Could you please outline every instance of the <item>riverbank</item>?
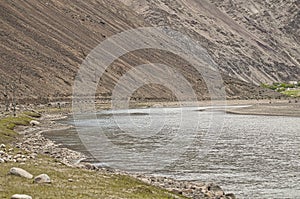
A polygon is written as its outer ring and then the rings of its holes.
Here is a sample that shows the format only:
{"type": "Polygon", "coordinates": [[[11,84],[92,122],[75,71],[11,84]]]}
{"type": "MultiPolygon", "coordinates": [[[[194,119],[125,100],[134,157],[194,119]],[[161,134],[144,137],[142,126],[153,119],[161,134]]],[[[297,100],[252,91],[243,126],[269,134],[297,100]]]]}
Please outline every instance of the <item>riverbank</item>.
{"type": "Polygon", "coordinates": [[[66,117],[66,113],[62,114],[53,113],[51,114],[43,114],[41,118],[30,118],[37,121],[34,126],[16,126],[15,130],[20,135],[17,139],[1,149],[1,159],[4,161],[1,164],[0,177],[0,195],[5,198],[9,198],[14,194],[26,194],[30,195],[34,198],[44,198],[45,194],[49,198],[134,198],[216,198],[231,199],[236,197],[232,194],[225,194],[221,187],[212,183],[180,181],[168,178],[148,176],[137,174],[129,174],[125,172],[112,169],[102,168],[98,168],[91,164],[79,161],[84,159],[86,155],[59,146],[43,136],[43,133],[47,131],[62,130],[70,128],[70,126],[58,123],[55,121],[66,117]],[[26,170],[34,175],[46,173],[51,177],[53,183],[45,185],[37,185],[32,183],[32,180],[28,180],[18,177],[12,176],[7,174],[12,167],[18,167],[26,170]]]}
{"type": "Polygon", "coordinates": [[[264,103],[252,104],[251,106],[229,109],[225,111],[230,114],[253,115],[257,115],[274,116],[283,116],[296,117],[300,117],[300,102],[295,101],[295,100],[290,102],[282,102],[264,103]]]}
{"type": "MultiPolygon", "coordinates": [[[[86,158],[86,155],[71,150],[58,145],[52,141],[44,137],[44,133],[48,132],[69,130],[72,126],[60,123],[56,121],[67,117],[71,111],[70,107],[63,107],[57,108],[57,106],[37,109],[42,113],[42,117],[35,118],[40,115],[33,112],[24,111],[25,115],[20,113],[17,118],[3,116],[1,120],[3,125],[10,128],[0,129],[0,134],[14,135],[15,130],[19,135],[16,141],[13,135],[4,149],[0,149],[0,160],[1,164],[0,175],[0,197],[9,198],[16,193],[22,193],[31,195],[35,198],[43,198],[47,193],[47,198],[79,198],[121,198],[211,198],[235,198],[234,194],[225,194],[223,190],[219,186],[212,183],[204,182],[198,182],[180,181],[168,178],[162,177],[147,176],[139,174],[129,174],[125,172],[107,168],[98,168],[91,164],[80,161],[86,158]],[[52,179],[51,185],[44,185],[40,186],[32,183],[32,180],[27,180],[9,175],[6,175],[12,167],[19,167],[25,169],[34,175],[42,173],[47,173],[52,179]],[[37,120],[37,125],[32,126],[28,126],[31,120],[37,120]],[[68,191],[63,191],[62,187],[68,187],[68,191]]],[[[229,113],[240,114],[276,115],[299,116],[299,104],[294,101],[279,101],[259,100],[249,100],[235,101],[227,101],[225,105],[251,105],[246,107],[236,109],[232,107],[226,111],[229,113]]],[[[150,107],[175,107],[179,104],[175,102],[167,103],[154,103],[140,103],[135,105],[135,107],[143,108],[150,107]]],[[[210,106],[211,102],[207,101],[199,102],[199,106],[210,106]]],[[[100,109],[106,109],[110,107],[106,104],[100,104],[96,107],[100,109]]],[[[224,102],[216,102],[220,105],[224,102]]]]}

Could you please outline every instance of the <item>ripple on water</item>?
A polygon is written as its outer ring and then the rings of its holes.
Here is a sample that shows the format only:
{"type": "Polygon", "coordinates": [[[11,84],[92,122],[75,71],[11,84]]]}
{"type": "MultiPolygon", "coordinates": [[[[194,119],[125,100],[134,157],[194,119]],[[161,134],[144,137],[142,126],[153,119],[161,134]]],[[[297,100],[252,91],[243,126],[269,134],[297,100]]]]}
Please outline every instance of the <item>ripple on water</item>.
{"type": "MultiPolygon", "coordinates": [[[[215,182],[221,185],[225,191],[235,192],[241,198],[300,198],[300,118],[291,117],[269,116],[231,115],[226,116],[220,137],[215,143],[208,154],[204,157],[200,158],[194,154],[201,153],[201,146],[200,142],[186,150],[190,152],[181,156],[187,159],[179,161],[163,170],[151,173],[172,177],[179,179],[215,182]]],[[[86,151],[74,129],[67,132],[56,132],[46,134],[53,140],[73,149],[86,152],[86,151]]],[[[170,119],[164,129],[167,134],[161,134],[153,139],[153,137],[146,138],[142,144],[135,145],[137,151],[139,147],[150,146],[149,151],[154,147],[159,147],[159,141],[167,142],[169,138],[164,140],[169,135],[178,128],[179,121],[170,119]]],[[[101,125],[101,130],[109,134],[120,133],[118,126],[114,122],[110,112],[99,113],[97,122],[101,125]]],[[[145,120],[149,121],[149,110],[145,109],[130,110],[130,114],[117,118],[126,123],[131,116],[135,123],[140,123],[141,126],[146,124],[145,120]]],[[[206,111],[199,111],[199,133],[207,131],[209,127],[211,114],[206,111]]],[[[82,120],[80,124],[80,128],[84,128],[88,131],[99,130],[96,126],[96,121],[90,120],[82,120]]],[[[157,108],[154,115],[158,117],[166,117],[174,118],[178,112],[170,112],[157,108]]],[[[131,137],[122,136],[118,141],[124,145],[132,145],[135,140],[131,137]]],[[[198,108],[192,109],[190,108],[183,111],[194,112],[198,108]]],[[[118,159],[118,154],[114,154],[114,158],[118,159]]],[[[143,172],[147,172],[147,164],[143,172]]],[[[117,114],[124,114],[125,109],[124,111],[117,114]]],[[[67,122],[71,123],[71,119],[67,122]]]]}

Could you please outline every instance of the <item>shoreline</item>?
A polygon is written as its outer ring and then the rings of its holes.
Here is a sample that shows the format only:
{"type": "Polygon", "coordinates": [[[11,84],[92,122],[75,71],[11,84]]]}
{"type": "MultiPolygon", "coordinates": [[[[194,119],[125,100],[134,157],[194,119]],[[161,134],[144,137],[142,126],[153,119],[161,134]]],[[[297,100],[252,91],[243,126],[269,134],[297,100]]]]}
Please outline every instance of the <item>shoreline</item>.
{"type": "Polygon", "coordinates": [[[69,167],[103,172],[115,175],[123,175],[131,177],[149,185],[157,187],[178,195],[181,195],[188,198],[214,198],[218,197],[224,199],[236,199],[235,195],[231,193],[226,194],[220,186],[211,182],[187,181],[178,180],[161,176],[155,176],[138,173],[126,173],[128,172],[102,167],[97,167],[93,164],[82,161],[88,157],[81,153],[54,143],[53,141],[44,137],[43,133],[51,131],[66,130],[73,127],[70,125],[62,124],[56,121],[66,118],[69,114],[45,114],[39,119],[40,125],[36,126],[19,127],[15,129],[22,137],[13,146],[30,153],[45,155],[56,160],[69,167]]]}
{"type": "MultiPolygon", "coordinates": [[[[55,111],[48,113],[46,110],[38,120],[41,124],[34,126],[19,126],[14,129],[21,137],[12,146],[32,154],[41,155],[45,155],[68,167],[102,172],[114,175],[122,175],[131,177],[149,185],[154,186],[178,195],[190,198],[213,198],[218,197],[224,199],[232,199],[237,198],[232,194],[225,194],[221,187],[213,183],[206,182],[184,181],[168,178],[167,177],[146,175],[137,173],[129,173],[108,168],[99,168],[92,164],[83,161],[81,161],[88,157],[82,153],[61,146],[46,138],[43,134],[46,132],[67,130],[74,127],[72,125],[62,124],[56,121],[69,117],[71,113],[68,111],[55,112],[55,111]]],[[[251,105],[251,106],[235,108],[230,107],[226,112],[230,114],[259,115],[292,116],[284,114],[294,114],[295,117],[299,117],[300,107],[300,103],[288,103],[286,100],[269,103],[260,101],[259,103],[255,100],[249,101],[245,101],[231,102],[226,104],[229,106],[234,105],[238,106],[245,105],[251,105]],[[299,112],[294,110],[299,110],[299,112]]],[[[174,107],[174,103],[168,103],[162,107],[174,107]]],[[[208,106],[211,102],[203,102],[201,106],[208,106]]]]}
{"type": "Polygon", "coordinates": [[[300,103],[296,102],[298,103],[278,103],[260,104],[256,104],[246,107],[226,109],[226,113],[231,114],[244,115],[248,115],[267,116],[274,116],[293,117],[300,117],[300,103]]]}

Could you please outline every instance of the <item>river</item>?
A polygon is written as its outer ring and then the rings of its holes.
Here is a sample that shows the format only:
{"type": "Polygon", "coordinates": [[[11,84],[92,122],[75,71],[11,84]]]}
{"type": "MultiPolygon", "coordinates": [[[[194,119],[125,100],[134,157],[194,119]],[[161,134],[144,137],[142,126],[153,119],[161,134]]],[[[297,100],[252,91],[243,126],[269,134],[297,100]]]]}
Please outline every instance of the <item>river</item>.
{"type": "MultiPolygon", "coordinates": [[[[206,182],[214,182],[222,186],[225,192],[234,192],[238,198],[300,198],[300,117],[242,115],[226,114],[217,108],[205,107],[196,107],[194,108],[167,108],[135,109],[115,111],[100,111],[97,115],[97,120],[87,116],[76,122],[76,128],[61,132],[49,132],[45,136],[72,149],[86,153],[91,152],[96,158],[95,163],[119,168],[124,170],[171,177],[176,179],[206,182]],[[192,125],[196,120],[197,125],[192,125]]],[[[62,123],[74,124],[73,118],[69,118],[62,123]]]]}

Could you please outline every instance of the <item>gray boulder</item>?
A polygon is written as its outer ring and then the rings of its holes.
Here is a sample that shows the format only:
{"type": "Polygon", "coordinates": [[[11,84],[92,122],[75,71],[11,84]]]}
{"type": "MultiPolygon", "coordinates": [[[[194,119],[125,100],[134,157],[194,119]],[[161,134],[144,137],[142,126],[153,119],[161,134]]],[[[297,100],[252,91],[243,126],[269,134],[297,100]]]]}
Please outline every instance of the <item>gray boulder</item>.
{"type": "Polygon", "coordinates": [[[33,120],[31,121],[30,122],[31,127],[32,126],[36,126],[40,125],[40,122],[36,121],[37,120],[33,120]]]}
{"type": "Polygon", "coordinates": [[[28,195],[20,194],[16,194],[12,196],[11,199],[32,199],[32,197],[28,195]]]}
{"type": "Polygon", "coordinates": [[[220,186],[214,184],[210,184],[208,187],[208,191],[212,192],[215,196],[223,196],[224,194],[224,192],[220,186]]]}
{"type": "Polygon", "coordinates": [[[51,181],[50,177],[46,174],[43,174],[39,175],[34,178],[34,183],[40,184],[47,183],[51,183],[51,181]]]}
{"type": "Polygon", "coordinates": [[[20,168],[12,167],[14,168],[11,168],[9,173],[12,175],[13,175],[26,178],[31,179],[33,178],[33,175],[26,171],[20,168]]]}

